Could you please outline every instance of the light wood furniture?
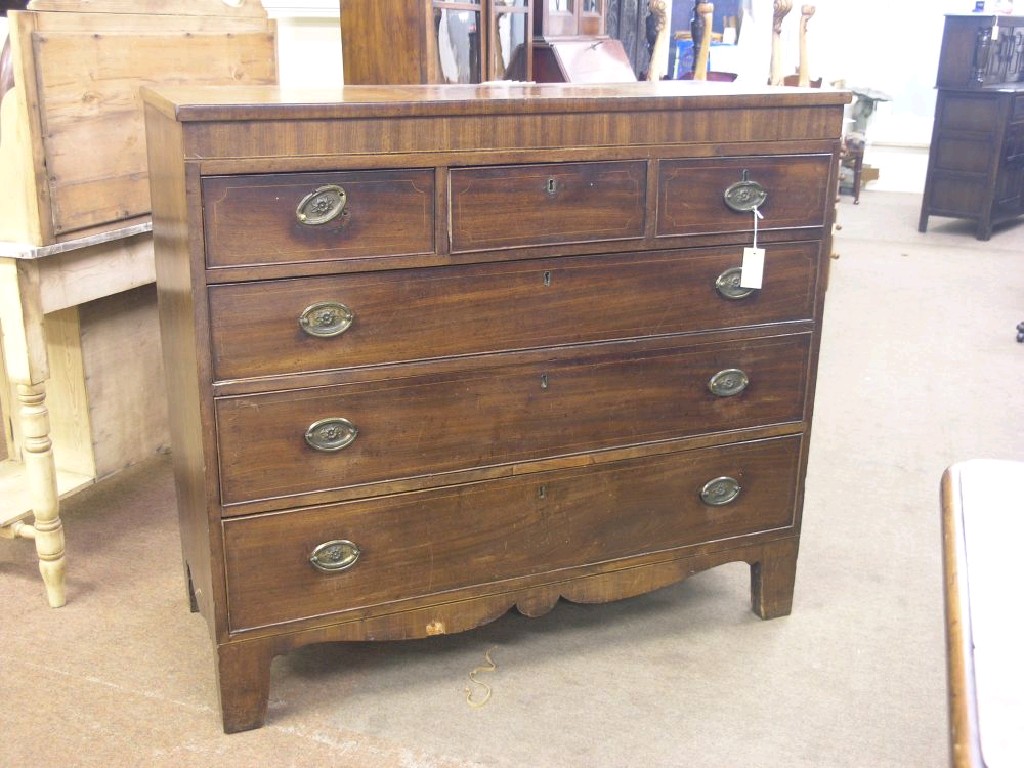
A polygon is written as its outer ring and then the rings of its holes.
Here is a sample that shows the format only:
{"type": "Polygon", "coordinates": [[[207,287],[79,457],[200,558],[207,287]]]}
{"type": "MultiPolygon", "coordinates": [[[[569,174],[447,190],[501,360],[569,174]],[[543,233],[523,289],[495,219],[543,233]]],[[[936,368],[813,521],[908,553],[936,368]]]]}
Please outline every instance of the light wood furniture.
{"type": "Polygon", "coordinates": [[[192,607],[206,618],[214,641],[224,728],[230,732],[261,726],[266,715],[271,657],[316,641],[416,638],[472,629],[514,608],[536,617],[560,599],[597,603],[645,593],[729,560],[750,563],[752,608],[765,620],[791,611],[843,107],[849,94],[806,89],[739,91],[723,85],[663,81],[622,86],[349,87],[337,92],[282,93],[273,89],[166,89],[145,92],[159,291],[185,570],[192,607]],[[753,206],[763,213],[757,240],[769,253],[763,289],[739,288],[741,251],[752,242],[753,206]]]}
{"type": "MultiPolygon", "coordinates": [[[[51,378],[46,319],[87,302],[151,283],[154,278],[148,223],[47,247],[15,247],[0,242],[0,328],[3,332],[3,352],[7,379],[16,386],[11,411],[20,461],[5,461],[0,467],[0,488],[4,491],[0,510],[0,538],[33,538],[49,604],[58,608],[66,603],[64,534],[59,514],[59,497],[93,481],[96,465],[83,466],[72,456],[59,467],[54,458],[50,412],[47,401],[47,385],[51,378]]],[[[76,356],[77,333],[62,354],[76,356]]]]}
{"type": "MultiPolygon", "coordinates": [[[[177,2],[97,0],[76,3],[35,0],[25,12],[10,12],[10,77],[0,104],[0,184],[6,192],[0,213],[0,312],[4,366],[0,379],[14,427],[5,437],[11,459],[0,464],[0,538],[35,538],[50,606],[66,602],[64,552],[58,497],[101,475],[105,463],[94,451],[98,439],[88,418],[87,385],[81,363],[83,344],[79,336],[79,306],[154,282],[150,209],[139,84],[164,82],[273,83],[276,77],[273,28],[257,0],[246,0],[236,7],[217,0],[181,0],[177,2]],[[61,351],[58,360],[49,355],[48,345],[61,351]],[[61,424],[50,419],[53,413],[62,414],[61,424]]],[[[129,335],[106,375],[110,391],[132,387],[134,374],[145,379],[149,357],[127,347],[138,343],[129,335]]],[[[150,411],[137,409],[114,424],[95,425],[103,433],[166,431],[164,411],[146,424],[150,411]]],[[[135,453],[115,457],[105,466],[122,466],[139,458],[135,453]]],[[[140,439],[151,453],[161,442],[158,435],[140,439]]],[[[130,395],[117,393],[121,407],[136,404],[130,395]]]]}
{"type": "MultiPolygon", "coordinates": [[[[341,4],[341,27],[344,80],[346,84],[410,84],[477,83],[494,80],[528,80],[532,78],[533,0],[344,0],[341,4]]],[[[315,73],[311,73],[309,85],[317,85],[315,73]]]]}
{"type": "Polygon", "coordinates": [[[770,64],[769,85],[783,85],[784,79],[782,60],[782,45],[781,38],[783,21],[792,9],[792,0],[774,0],[773,11],[773,21],[770,54],[770,64]]]}
{"type": "MultiPolygon", "coordinates": [[[[648,68],[646,79],[652,81],[663,80],[667,72],[668,60],[668,49],[670,32],[667,15],[667,0],[648,0],[648,6],[650,15],[653,20],[653,31],[655,35],[655,40],[651,50],[650,64],[648,68]]],[[[705,68],[707,63],[705,59],[705,68]]]]}
{"type": "Polygon", "coordinates": [[[1015,602],[1020,574],[1016,558],[1024,530],[1024,462],[980,459],[953,464],[942,476],[942,521],[951,759],[953,768],[998,768],[1024,764],[1024,659],[1019,648],[1024,622],[1015,602]]]}
{"type": "Polygon", "coordinates": [[[798,29],[799,56],[796,74],[781,76],[782,59],[781,52],[781,23],[791,9],[791,4],[776,2],[773,23],[770,74],[769,83],[789,86],[812,87],[820,87],[822,82],[820,77],[812,81],[810,77],[810,65],[808,49],[808,28],[810,20],[816,10],[815,6],[806,4],[801,6],[801,16],[798,29]]]}
{"type": "Polygon", "coordinates": [[[806,87],[811,86],[809,58],[807,41],[809,21],[816,11],[815,6],[806,4],[801,6],[801,17],[799,29],[799,52],[797,86],[806,87]]]}
{"type": "Polygon", "coordinates": [[[1024,16],[974,14],[968,15],[946,15],[937,76],[937,97],[927,173],[918,230],[925,233],[931,215],[974,220],[977,240],[989,240],[995,225],[1024,215],[1024,60],[1019,54],[1024,44],[1024,16]]]}
{"type": "Polygon", "coordinates": [[[691,34],[695,47],[694,64],[692,72],[692,79],[699,81],[708,80],[708,70],[712,32],[712,26],[714,7],[712,3],[696,3],[694,7],[691,34]]]}

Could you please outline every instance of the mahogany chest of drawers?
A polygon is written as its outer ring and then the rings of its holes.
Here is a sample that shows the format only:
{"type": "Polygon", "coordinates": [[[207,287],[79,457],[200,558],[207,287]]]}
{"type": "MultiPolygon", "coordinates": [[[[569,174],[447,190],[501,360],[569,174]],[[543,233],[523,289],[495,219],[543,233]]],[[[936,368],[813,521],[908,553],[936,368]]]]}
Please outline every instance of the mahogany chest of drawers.
{"type": "Polygon", "coordinates": [[[352,87],[328,95],[253,88],[162,90],[145,94],[159,293],[185,568],[192,607],[207,619],[215,645],[225,731],[259,727],[266,715],[271,657],[311,642],[414,638],[468,630],[515,608],[533,617],[551,609],[559,598],[596,603],[642,594],[730,560],[751,564],[753,608],[766,619],[791,610],[832,214],[844,93],[663,82],[620,86],[352,87]],[[762,288],[738,287],[742,250],[754,241],[755,206],[759,215],[756,243],[768,251],[762,288]]]}

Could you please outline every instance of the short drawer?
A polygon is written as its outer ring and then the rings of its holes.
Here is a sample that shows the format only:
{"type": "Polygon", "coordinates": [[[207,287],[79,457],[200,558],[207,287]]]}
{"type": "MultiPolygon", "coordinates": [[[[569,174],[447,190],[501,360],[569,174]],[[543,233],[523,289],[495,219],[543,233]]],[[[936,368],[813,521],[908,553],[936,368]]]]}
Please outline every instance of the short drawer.
{"type": "Polygon", "coordinates": [[[508,590],[511,580],[528,579],[535,583],[561,578],[559,571],[793,526],[802,440],[796,436],[533,475],[225,521],[223,525],[230,627],[235,631],[362,609],[382,613],[394,604],[462,588],[492,584],[494,591],[508,590]],[[334,561],[326,554],[320,570],[310,562],[318,546],[340,541],[334,561]]]}
{"type": "Polygon", "coordinates": [[[738,278],[739,247],[599,257],[574,257],[480,265],[408,270],[213,286],[209,287],[214,371],[219,380],[334,369],[432,358],[812,319],[820,243],[773,244],[761,290],[737,292],[729,287],[738,278]]]}
{"type": "Polygon", "coordinates": [[[258,265],[429,253],[434,249],[434,173],[432,168],[351,172],[215,176],[202,179],[206,237],[206,260],[209,267],[258,265]]]}
{"type": "Polygon", "coordinates": [[[220,398],[215,405],[219,441],[222,501],[228,505],[262,499],[287,497],[389,480],[429,476],[473,468],[505,465],[713,432],[801,421],[803,417],[811,335],[803,333],[771,338],[691,346],[671,345],[655,348],[626,343],[567,349],[549,359],[383,381],[220,398]],[[714,378],[719,394],[711,392],[714,378]]]}
{"type": "Polygon", "coordinates": [[[742,209],[760,200],[758,208],[763,217],[758,223],[759,229],[823,226],[827,219],[826,213],[832,197],[828,185],[831,155],[821,155],[664,160],[659,163],[657,236],[704,234],[753,230],[754,213],[743,210],[737,211],[727,203],[727,197],[742,209]]]}
{"type": "Polygon", "coordinates": [[[573,163],[453,169],[449,178],[451,249],[456,252],[601,241],[637,239],[643,237],[647,165],[645,161],[622,161],[618,162],[573,163]]]}

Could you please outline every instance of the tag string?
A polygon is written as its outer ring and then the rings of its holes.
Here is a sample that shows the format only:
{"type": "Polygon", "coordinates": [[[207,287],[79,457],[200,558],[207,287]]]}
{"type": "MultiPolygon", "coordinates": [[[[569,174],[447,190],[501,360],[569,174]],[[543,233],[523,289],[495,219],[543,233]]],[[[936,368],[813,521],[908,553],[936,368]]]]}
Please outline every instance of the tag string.
{"type": "Polygon", "coordinates": [[[763,219],[763,215],[759,211],[758,207],[753,207],[753,248],[757,249],[758,221],[759,219],[763,219]]]}

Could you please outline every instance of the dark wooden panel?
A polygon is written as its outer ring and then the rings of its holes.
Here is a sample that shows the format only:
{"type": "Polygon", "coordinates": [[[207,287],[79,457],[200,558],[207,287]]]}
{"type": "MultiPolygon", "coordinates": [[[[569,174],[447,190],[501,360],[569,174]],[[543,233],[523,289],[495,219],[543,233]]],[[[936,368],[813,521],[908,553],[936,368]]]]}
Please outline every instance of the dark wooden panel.
{"type": "MultiPolygon", "coordinates": [[[[340,4],[343,66],[345,84],[415,84],[431,82],[428,75],[430,54],[434,52],[428,44],[428,37],[432,32],[427,14],[431,0],[346,0],[340,4]]],[[[310,84],[315,85],[315,76],[310,76],[310,84]]]]}
{"type": "Polygon", "coordinates": [[[326,260],[432,252],[434,245],[434,174],[432,169],[405,169],[388,171],[338,172],[204,177],[202,188],[206,218],[206,265],[216,267],[326,260]],[[326,224],[314,225],[299,222],[296,209],[305,197],[323,185],[339,185],[346,193],[345,212],[326,224]]]}
{"type": "Polygon", "coordinates": [[[456,169],[450,174],[452,252],[564,243],[639,238],[643,236],[647,163],[642,161],[567,163],[456,169]]]}
{"type": "Polygon", "coordinates": [[[925,233],[931,215],[974,219],[976,239],[989,240],[995,224],[1024,214],[1024,171],[1020,139],[1014,127],[1024,115],[1024,98],[1021,93],[1022,62],[1018,49],[1023,22],[1020,16],[981,14],[946,14],[939,57],[937,81],[938,90],[930,156],[918,228],[925,233]]]}
{"type": "Polygon", "coordinates": [[[932,213],[937,215],[950,214],[958,216],[983,216],[987,185],[984,177],[972,179],[955,175],[941,176],[934,172],[927,196],[927,203],[932,213]]]}
{"type": "Polygon", "coordinates": [[[1017,121],[1024,120],[1024,96],[1015,96],[1013,100],[1012,113],[1012,120],[1017,121]]]}
{"type": "Polygon", "coordinates": [[[811,242],[773,245],[763,288],[742,299],[727,299],[714,288],[718,277],[741,262],[738,247],[600,257],[575,257],[438,269],[418,269],[210,287],[212,345],[216,378],[224,380],[518,349],[812,319],[820,245],[811,242]],[[311,337],[301,329],[297,319],[308,306],[325,301],[341,302],[355,313],[353,325],[340,335],[328,338],[311,337]]]}
{"type": "Polygon", "coordinates": [[[991,165],[992,147],[988,137],[975,134],[961,135],[947,135],[936,137],[934,168],[949,171],[957,171],[969,173],[987,174],[991,165]]]}
{"type": "Polygon", "coordinates": [[[753,214],[736,212],[727,206],[724,199],[726,189],[746,177],[762,185],[767,193],[767,199],[759,209],[763,217],[758,226],[764,229],[792,227],[821,226],[826,219],[827,206],[832,203],[828,187],[830,155],[803,155],[783,158],[747,157],[704,160],[661,161],[659,175],[657,236],[712,232],[753,230],[753,214]]]}
{"type": "Polygon", "coordinates": [[[224,523],[230,624],[237,630],[379,605],[491,582],[498,591],[503,580],[549,573],[552,579],[566,578],[557,571],[649,553],[654,541],[662,551],[793,525],[801,439],[796,436],[571,470],[559,471],[252,518],[229,520],[224,523]],[[326,575],[310,566],[309,557],[316,545],[333,540],[351,540],[362,550],[358,560],[349,570],[326,575]],[[734,503],[709,507],[698,496],[703,484],[722,475],[735,478],[743,489],[734,503]]]}
{"type": "Polygon", "coordinates": [[[530,461],[726,430],[793,422],[803,419],[810,334],[695,346],[669,346],[641,351],[632,343],[601,345],[543,363],[497,365],[441,375],[427,375],[367,383],[225,398],[216,401],[223,503],[231,504],[271,497],[281,497],[403,478],[435,476],[437,483],[447,482],[439,473],[530,461]],[[315,452],[303,439],[308,426],[327,418],[347,418],[360,432],[354,443],[335,453],[315,452]],[[718,398],[709,391],[708,382],[719,371],[735,368],[744,371],[752,383],[742,394],[718,398]]]}
{"type": "Polygon", "coordinates": [[[998,119],[1001,108],[1001,100],[991,94],[945,94],[939,106],[943,131],[972,131],[988,135],[998,128],[998,119]]]}

